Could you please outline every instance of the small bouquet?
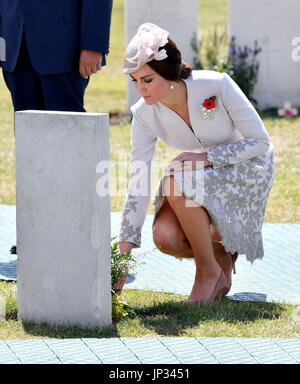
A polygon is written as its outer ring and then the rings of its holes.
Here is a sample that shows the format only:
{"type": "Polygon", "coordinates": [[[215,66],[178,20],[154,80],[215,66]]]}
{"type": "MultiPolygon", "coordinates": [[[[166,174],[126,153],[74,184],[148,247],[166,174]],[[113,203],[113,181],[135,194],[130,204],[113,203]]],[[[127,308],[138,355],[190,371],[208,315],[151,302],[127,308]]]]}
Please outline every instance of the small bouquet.
{"type": "MultiPolygon", "coordinates": [[[[116,242],[112,242],[111,247],[111,285],[112,293],[120,295],[122,291],[124,285],[129,272],[129,271],[135,267],[137,263],[135,258],[130,251],[127,253],[122,254],[118,252],[117,245],[119,244],[116,242]]],[[[115,238],[111,239],[114,240],[115,238]]]]}

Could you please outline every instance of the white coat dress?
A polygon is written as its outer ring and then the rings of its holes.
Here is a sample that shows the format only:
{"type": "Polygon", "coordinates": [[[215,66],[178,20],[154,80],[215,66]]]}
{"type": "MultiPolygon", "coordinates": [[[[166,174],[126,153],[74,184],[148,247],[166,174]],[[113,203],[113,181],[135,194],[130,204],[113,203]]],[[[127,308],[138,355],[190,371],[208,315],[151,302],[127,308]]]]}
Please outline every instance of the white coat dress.
{"type": "Polygon", "coordinates": [[[164,177],[172,174],[181,193],[206,209],[209,215],[211,224],[215,226],[222,239],[226,252],[242,254],[251,262],[258,258],[262,258],[264,254],[262,238],[262,228],[267,201],[274,178],[274,151],[267,132],[260,117],[246,96],[228,74],[204,70],[195,71],[184,81],[187,88],[189,114],[192,130],[179,115],[159,102],[153,105],[147,105],[142,97],[131,109],[133,115],[132,126],[131,145],[130,181],[122,213],[122,220],[118,241],[131,242],[138,248],[141,244],[141,230],[148,211],[151,195],[151,163],[155,150],[156,141],[158,137],[169,146],[187,152],[207,152],[208,157],[213,166],[180,172],[168,172],[161,177],[154,203],[155,207],[154,222],[164,198],[161,187],[164,177]],[[215,95],[215,108],[211,110],[203,108],[203,102],[215,95]]]}

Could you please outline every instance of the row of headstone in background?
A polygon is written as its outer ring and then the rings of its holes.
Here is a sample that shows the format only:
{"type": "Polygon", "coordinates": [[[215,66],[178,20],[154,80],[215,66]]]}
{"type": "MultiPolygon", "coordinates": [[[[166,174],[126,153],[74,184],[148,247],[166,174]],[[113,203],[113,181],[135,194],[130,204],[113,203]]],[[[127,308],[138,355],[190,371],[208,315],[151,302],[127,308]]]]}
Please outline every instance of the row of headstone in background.
{"type": "Polygon", "coordinates": [[[286,101],[290,101],[293,106],[300,107],[300,50],[296,44],[300,44],[300,0],[252,0],[248,1],[234,0],[229,0],[229,35],[236,37],[237,43],[243,47],[245,45],[253,47],[255,39],[263,50],[257,57],[260,64],[258,79],[253,95],[262,109],[282,107],[286,101]]]}
{"type": "MultiPolygon", "coordinates": [[[[196,53],[192,48],[192,42],[195,38],[198,42],[198,0],[125,0],[125,38],[126,46],[135,34],[139,26],[144,23],[149,22],[154,23],[170,32],[170,39],[174,40],[180,50],[185,61],[192,65],[196,57],[196,53]]],[[[136,90],[129,76],[127,76],[127,102],[128,108],[136,102],[140,97],[136,90]]]]}
{"type": "MultiPolygon", "coordinates": [[[[300,46],[300,0],[228,0],[228,25],[229,37],[235,36],[237,44],[243,47],[246,45],[252,48],[256,39],[262,50],[257,57],[260,64],[258,79],[253,96],[258,101],[258,105],[262,109],[282,107],[285,101],[290,101],[293,106],[300,107],[300,49],[296,47],[297,41],[300,46]],[[299,50],[298,57],[296,50],[299,50]]],[[[198,0],[125,0],[125,37],[126,45],[135,34],[139,25],[145,22],[152,22],[168,30],[172,39],[176,42],[185,60],[193,65],[196,54],[191,45],[193,39],[198,40],[198,0]]],[[[131,81],[127,78],[127,102],[128,108],[138,100],[139,96],[131,81]]]]}

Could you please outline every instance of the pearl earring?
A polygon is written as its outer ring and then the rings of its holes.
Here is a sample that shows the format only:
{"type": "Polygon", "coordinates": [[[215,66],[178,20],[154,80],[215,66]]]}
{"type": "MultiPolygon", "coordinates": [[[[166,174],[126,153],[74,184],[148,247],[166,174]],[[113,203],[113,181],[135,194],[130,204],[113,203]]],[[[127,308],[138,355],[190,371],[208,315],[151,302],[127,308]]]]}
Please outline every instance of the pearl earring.
{"type": "Polygon", "coordinates": [[[170,89],[173,90],[174,89],[174,85],[172,81],[171,80],[170,89]]]}

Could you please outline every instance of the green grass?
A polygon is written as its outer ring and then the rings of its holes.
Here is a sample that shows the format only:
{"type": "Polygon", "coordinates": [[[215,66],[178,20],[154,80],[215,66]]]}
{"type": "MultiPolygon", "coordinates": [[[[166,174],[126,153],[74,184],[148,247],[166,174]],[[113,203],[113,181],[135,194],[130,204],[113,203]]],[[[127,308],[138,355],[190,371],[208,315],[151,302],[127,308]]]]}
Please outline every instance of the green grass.
{"type": "MultiPolygon", "coordinates": [[[[271,337],[299,337],[299,325],[300,313],[299,308],[291,305],[268,303],[254,303],[234,302],[224,299],[221,304],[198,308],[188,307],[183,303],[184,297],[179,295],[155,293],[141,291],[125,290],[123,296],[130,306],[134,308],[135,317],[125,319],[115,324],[113,328],[102,332],[98,330],[85,330],[78,327],[51,327],[47,325],[36,325],[17,321],[17,304],[16,300],[17,288],[15,283],[0,282],[0,297],[5,297],[7,318],[0,322],[0,339],[21,339],[37,337],[91,337],[144,336],[204,336],[271,337]]],[[[265,222],[282,222],[299,223],[300,213],[299,163],[300,129],[300,116],[289,121],[265,114],[262,117],[275,148],[275,165],[276,169],[275,180],[270,195],[265,218],[265,222]]],[[[114,1],[111,34],[110,53],[107,66],[103,70],[92,77],[86,93],[85,105],[88,112],[104,112],[126,114],[126,84],[122,69],[124,49],[124,33],[123,0],[114,1]]],[[[15,204],[15,164],[13,122],[13,111],[9,93],[0,74],[0,109],[1,113],[0,132],[0,204],[15,204]]],[[[199,0],[199,37],[206,34],[216,26],[222,30],[227,24],[227,0],[199,0]]],[[[111,160],[118,163],[119,155],[128,155],[130,151],[130,124],[126,119],[121,123],[110,127],[111,160]]],[[[170,162],[179,152],[166,146],[158,139],[154,162],[170,162]]],[[[125,195],[111,197],[111,211],[121,211],[125,195]]],[[[126,171],[119,181],[124,184],[126,171]]],[[[154,213],[152,204],[148,213],[154,213]]]]}
{"type": "Polygon", "coordinates": [[[52,326],[45,324],[35,324],[17,320],[16,284],[1,282],[0,287],[0,294],[7,302],[7,313],[6,320],[0,321],[0,339],[58,338],[95,337],[156,337],[160,336],[177,337],[181,336],[190,337],[267,337],[296,338],[300,337],[300,307],[286,304],[270,303],[238,302],[224,298],[221,304],[217,303],[205,306],[196,307],[185,304],[185,296],[173,294],[124,289],[122,297],[131,309],[131,316],[114,323],[112,327],[103,330],[95,329],[87,329],[77,326],[52,326]]]}

